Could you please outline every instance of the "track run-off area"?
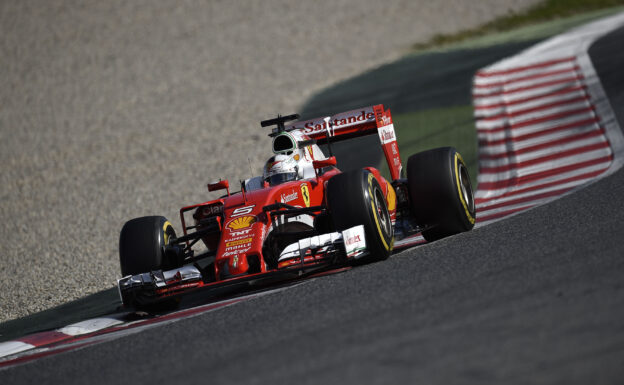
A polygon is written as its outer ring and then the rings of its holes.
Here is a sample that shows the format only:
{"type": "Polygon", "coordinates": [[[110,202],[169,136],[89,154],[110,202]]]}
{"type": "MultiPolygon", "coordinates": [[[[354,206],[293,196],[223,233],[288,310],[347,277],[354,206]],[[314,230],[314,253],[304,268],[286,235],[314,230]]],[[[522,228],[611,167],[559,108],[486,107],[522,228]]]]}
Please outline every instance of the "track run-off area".
{"type": "Polygon", "coordinates": [[[556,37],[476,73],[473,88],[479,145],[479,188],[477,193],[480,225],[471,232],[400,252],[385,261],[272,289],[224,299],[156,317],[130,319],[126,312],[0,343],[0,377],[3,383],[109,383],[115,381],[289,383],[384,383],[420,380],[427,383],[615,383],[624,375],[624,332],[621,321],[624,305],[623,263],[620,241],[624,235],[624,174],[622,169],[622,106],[609,101],[622,100],[622,82],[615,63],[623,63],[622,55],[610,49],[622,35],[624,15],[620,14],[556,37]]]}

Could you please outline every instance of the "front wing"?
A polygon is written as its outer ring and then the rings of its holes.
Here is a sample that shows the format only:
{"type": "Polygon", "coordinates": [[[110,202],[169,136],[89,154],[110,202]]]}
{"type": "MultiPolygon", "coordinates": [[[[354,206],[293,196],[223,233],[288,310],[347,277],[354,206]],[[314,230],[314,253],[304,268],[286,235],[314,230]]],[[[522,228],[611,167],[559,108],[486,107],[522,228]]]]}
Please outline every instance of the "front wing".
{"type": "Polygon", "coordinates": [[[329,233],[302,239],[286,247],[280,255],[277,269],[265,272],[240,276],[218,281],[207,281],[206,276],[196,264],[191,264],[167,271],[159,270],[124,277],[118,280],[118,291],[123,304],[129,306],[145,306],[201,289],[213,289],[242,284],[253,284],[269,280],[275,280],[280,278],[297,277],[303,274],[315,272],[321,269],[339,265],[348,261],[360,258],[368,254],[363,226],[359,225],[340,232],[329,233]]]}

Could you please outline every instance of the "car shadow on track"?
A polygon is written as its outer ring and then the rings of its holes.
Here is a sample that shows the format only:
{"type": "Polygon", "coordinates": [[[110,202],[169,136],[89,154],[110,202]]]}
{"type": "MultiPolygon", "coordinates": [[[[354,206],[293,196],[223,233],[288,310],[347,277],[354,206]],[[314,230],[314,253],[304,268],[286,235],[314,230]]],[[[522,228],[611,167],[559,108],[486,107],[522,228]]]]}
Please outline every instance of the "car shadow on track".
{"type": "Polygon", "coordinates": [[[208,291],[201,291],[184,296],[177,307],[158,311],[151,311],[150,313],[123,308],[116,288],[107,289],[41,312],[0,324],[0,342],[14,340],[24,336],[40,332],[58,329],[76,323],[93,318],[104,317],[116,318],[125,322],[130,322],[145,319],[161,317],[175,312],[182,311],[214,303],[286,288],[304,283],[309,279],[326,275],[342,273],[351,269],[351,266],[313,274],[301,279],[297,278],[280,282],[266,283],[259,286],[251,286],[247,284],[208,291]]]}
{"type": "Polygon", "coordinates": [[[120,304],[118,292],[116,288],[111,288],[84,297],[41,312],[37,313],[17,319],[8,321],[0,324],[0,342],[6,341],[37,332],[55,329],[90,318],[94,318],[110,314],[116,312],[120,304]]]}

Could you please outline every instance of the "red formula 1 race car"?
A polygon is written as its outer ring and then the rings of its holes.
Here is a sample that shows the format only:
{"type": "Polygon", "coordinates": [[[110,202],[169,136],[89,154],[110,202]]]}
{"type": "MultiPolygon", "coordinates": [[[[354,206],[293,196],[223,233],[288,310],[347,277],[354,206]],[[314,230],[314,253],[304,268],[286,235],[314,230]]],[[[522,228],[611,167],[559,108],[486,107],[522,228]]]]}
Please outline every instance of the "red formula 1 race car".
{"type": "Polygon", "coordinates": [[[122,278],[117,282],[123,305],[139,308],[174,300],[188,292],[243,283],[250,284],[308,274],[321,270],[350,264],[383,260],[389,257],[395,241],[420,232],[429,241],[472,229],[474,224],[475,208],[468,171],[459,153],[451,147],[439,148],[412,155],[407,162],[407,178],[402,178],[402,165],[390,111],[376,105],[331,116],[286,124],[297,119],[298,115],[285,116],[261,122],[262,127],[275,126],[271,132],[273,156],[266,163],[262,175],[242,181],[240,192],[230,192],[228,180],[208,184],[208,191],[225,190],[226,194],[218,199],[185,207],[180,210],[182,235],[178,236],[167,219],[155,215],[131,220],[122,227],[119,244],[122,278]],[[391,175],[391,181],[385,179],[377,169],[371,167],[345,172],[339,171],[335,156],[326,157],[318,145],[327,144],[331,156],[331,143],[370,134],[378,135],[391,175]],[[195,250],[203,242],[202,251],[195,250]]]}

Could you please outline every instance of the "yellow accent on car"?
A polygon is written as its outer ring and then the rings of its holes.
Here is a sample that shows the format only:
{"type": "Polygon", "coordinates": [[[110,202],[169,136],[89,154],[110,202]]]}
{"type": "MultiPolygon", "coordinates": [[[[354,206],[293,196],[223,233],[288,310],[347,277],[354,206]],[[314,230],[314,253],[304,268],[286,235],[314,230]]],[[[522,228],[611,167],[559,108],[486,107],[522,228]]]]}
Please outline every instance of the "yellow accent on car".
{"type": "Polygon", "coordinates": [[[369,173],[368,178],[368,182],[369,186],[368,188],[371,205],[375,221],[376,226],[383,244],[386,250],[392,250],[393,242],[389,245],[386,241],[382,231],[380,227],[379,222],[377,215],[377,210],[374,202],[375,202],[374,196],[372,192],[372,181],[374,177],[373,173],[369,173]]]}
{"type": "Polygon", "coordinates": [[[168,227],[172,227],[172,225],[169,221],[165,221],[163,225],[163,231],[164,245],[168,245],[169,241],[169,234],[167,233],[167,229],[168,227]]]}
{"type": "Polygon", "coordinates": [[[467,202],[465,201],[464,196],[461,190],[461,185],[460,185],[458,165],[460,160],[463,164],[464,163],[462,158],[460,154],[456,152],[454,162],[454,167],[456,182],[458,190],[458,194],[461,202],[463,206],[467,217],[471,224],[474,224],[475,220],[471,214],[467,206],[467,202]]]}
{"type": "Polygon", "coordinates": [[[249,243],[254,239],[250,237],[243,239],[234,241],[226,242],[226,247],[231,247],[249,243]]]}
{"type": "Polygon", "coordinates": [[[389,211],[395,210],[396,208],[396,194],[392,186],[388,183],[387,185],[388,189],[386,200],[387,200],[387,207],[389,211]]]}
{"type": "Polygon", "coordinates": [[[300,186],[301,192],[302,197],[304,201],[306,207],[310,207],[310,195],[308,185],[305,183],[300,186]]]}
{"type": "Polygon", "coordinates": [[[249,227],[250,226],[257,221],[256,217],[254,216],[244,216],[235,219],[228,223],[227,227],[231,229],[232,230],[237,230],[249,227]]]}

